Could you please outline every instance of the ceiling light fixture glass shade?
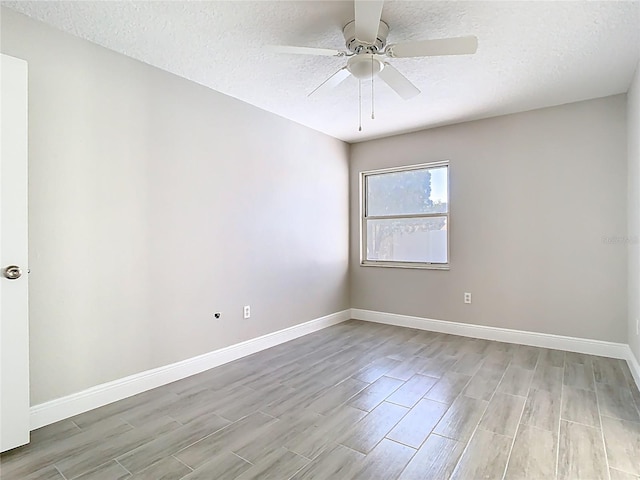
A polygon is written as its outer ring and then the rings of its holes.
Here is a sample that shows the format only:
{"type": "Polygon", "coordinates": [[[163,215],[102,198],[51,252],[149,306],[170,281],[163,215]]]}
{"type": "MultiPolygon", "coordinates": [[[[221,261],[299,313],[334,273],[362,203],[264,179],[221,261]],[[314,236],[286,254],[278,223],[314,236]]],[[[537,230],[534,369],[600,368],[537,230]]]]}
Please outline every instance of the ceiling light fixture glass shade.
{"type": "Polygon", "coordinates": [[[379,73],[384,68],[384,64],[381,60],[377,59],[375,55],[367,54],[359,54],[361,55],[356,55],[350,58],[347,63],[347,68],[350,73],[359,80],[366,80],[370,79],[379,73]]]}

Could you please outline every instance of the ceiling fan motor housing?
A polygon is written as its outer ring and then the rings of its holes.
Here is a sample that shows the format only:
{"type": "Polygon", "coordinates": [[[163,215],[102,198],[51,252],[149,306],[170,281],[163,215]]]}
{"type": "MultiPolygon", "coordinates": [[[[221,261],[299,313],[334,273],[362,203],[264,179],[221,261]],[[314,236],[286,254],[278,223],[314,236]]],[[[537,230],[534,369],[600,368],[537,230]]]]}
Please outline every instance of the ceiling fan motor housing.
{"type": "Polygon", "coordinates": [[[345,40],[347,49],[354,54],[379,54],[383,52],[386,44],[386,41],[389,30],[388,24],[380,20],[376,41],[372,44],[360,40],[356,38],[355,20],[346,24],[343,29],[343,33],[345,40]]]}

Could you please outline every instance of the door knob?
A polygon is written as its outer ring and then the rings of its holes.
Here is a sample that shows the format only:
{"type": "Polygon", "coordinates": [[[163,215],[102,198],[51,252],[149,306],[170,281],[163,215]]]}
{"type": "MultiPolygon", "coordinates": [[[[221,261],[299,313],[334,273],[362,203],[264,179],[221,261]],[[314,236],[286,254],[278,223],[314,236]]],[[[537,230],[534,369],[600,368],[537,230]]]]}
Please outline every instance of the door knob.
{"type": "Polygon", "coordinates": [[[21,268],[15,265],[9,265],[3,269],[3,274],[7,279],[14,280],[20,278],[22,274],[21,268]]]}

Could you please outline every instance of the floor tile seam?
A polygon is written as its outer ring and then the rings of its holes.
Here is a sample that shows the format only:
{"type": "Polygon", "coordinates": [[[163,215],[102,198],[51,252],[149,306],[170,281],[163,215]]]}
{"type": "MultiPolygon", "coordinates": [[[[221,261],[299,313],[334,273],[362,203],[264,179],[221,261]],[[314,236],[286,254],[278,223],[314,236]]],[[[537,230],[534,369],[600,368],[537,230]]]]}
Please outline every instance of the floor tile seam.
{"type": "Polygon", "coordinates": [[[169,418],[177,423],[181,426],[185,426],[186,424],[181,422],[175,418],[169,415],[165,415],[169,418]]]}
{"type": "MultiPolygon", "coordinates": [[[[226,425],[209,434],[208,434],[201,438],[183,447],[178,450],[171,453],[170,456],[174,456],[200,442],[216,434],[222,430],[237,422],[232,422],[232,423],[226,425]]],[[[145,445],[141,445],[141,446],[122,455],[116,457],[116,460],[127,454],[132,452],[145,445]]],[[[246,416],[238,420],[238,422],[246,417],[246,416]]],[[[161,437],[156,437],[155,439],[161,437]]],[[[167,432],[170,433],[172,432],[167,432]]]]}
{"type": "Polygon", "coordinates": [[[607,418],[613,420],[621,422],[631,423],[633,424],[640,425],[640,422],[636,421],[629,420],[617,418],[610,415],[604,414],[599,415],[603,418],[607,418]]]}
{"type": "MultiPolygon", "coordinates": [[[[531,390],[531,386],[533,381],[533,373],[529,380],[529,384],[527,390],[527,394],[524,401],[516,427],[505,465],[502,477],[500,477],[504,480],[506,477],[506,475],[515,443],[518,434],[520,429],[522,419],[528,398],[531,390]]],[[[536,368],[538,363],[538,359],[536,359],[536,368]]]]}
{"type": "Polygon", "coordinates": [[[495,395],[497,390],[498,386],[503,379],[506,373],[506,371],[511,362],[511,359],[503,372],[502,376],[491,396],[487,402],[482,414],[479,417],[478,422],[475,427],[472,433],[467,440],[464,448],[460,455],[456,464],[452,471],[451,476],[453,476],[460,464],[461,459],[462,459],[467,451],[472,439],[476,433],[483,418],[486,413],[488,407],[495,395]]]}
{"type": "MultiPolygon", "coordinates": [[[[345,441],[349,438],[352,431],[342,437],[338,440],[336,440],[336,443],[365,455],[367,455],[376,448],[381,441],[385,439],[388,434],[396,427],[405,416],[409,413],[410,409],[407,409],[407,412],[398,419],[382,437],[378,442],[376,442],[369,452],[365,453],[343,444],[342,441],[345,441]]],[[[364,415],[353,427],[355,428],[361,421],[365,419],[367,415],[364,415]]]]}
{"type": "MultiPolygon", "coordinates": [[[[637,405],[636,405],[631,392],[629,390],[629,392],[631,396],[631,404],[633,408],[634,406],[634,411],[637,411],[638,415],[636,416],[636,420],[631,420],[610,415],[605,414],[601,414],[601,416],[612,418],[625,421],[629,421],[635,423],[640,423],[640,410],[638,410],[637,405]]],[[[601,394],[596,390],[596,396],[598,401],[600,401],[600,398],[599,398],[601,394]]],[[[608,396],[604,394],[602,394],[602,395],[603,399],[608,396]]]]}
{"type": "Polygon", "coordinates": [[[68,480],[67,478],[58,467],[54,464],[53,466],[54,468],[64,480],[68,480]]]}
{"type": "Polygon", "coordinates": [[[560,437],[562,422],[562,407],[564,399],[564,385],[565,365],[564,358],[566,357],[566,353],[563,357],[562,375],[560,381],[560,386],[559,417],[558,426],[556,434],[556,450],[555,473],[555,477],[557,480],[558,476],[560,454],[560,437]]]}
{"type": "MultiPolygon", "coordinates": [[[[64,478],[70,480],[74,480],[88,473],[112,462],[114,462],[122,466],[118,461],[112,458],[103,462],[98,465],[92,467],[82,471],[76,474],[72,477],[65,476],[61,469],[57,465],[53,465],[64,478]]],[[[127,471],[131,476],[131,472],[127,469],[123,467],[127,471]]]]}
{"type": "Polygon", "coordinates": [[[186,467],[191,471],[194,471],[195,469],[188,465],[177,457],[176,458],[176,454],[173,454],[169,456],[174,459],[186,467]]]}
{"type": "Polygon", "coordinates": [[[133,476],[133,473],[130,471],[119,462],[118,460],[114,459],[113,461],[122,467],[125,471],[129,473],[129,475],[133,476]]]}
{"type": "MultiPolygon", "coordinates": [[[[234,451],[232,450],[228,450],[231,454],[239,458],[245,462],[253,466],[257,464],[257,462],[255,463],[251,462],[247,459],[243,457],[234,451]]],[[[196,468],[195,470],[197,470],[196,468]]]]}
{"type": "Polygon", "coordinates": [[[74,420],[70,419],[70,421],[79,431],[83,431],[85,430],[81,428],[74,420]]]}
{"type": "Polygon", "coordinates": [[[388,436],[391,432],[390,430],[383,438],[408,447],[413,449],[417,451],[418,450],[419,450],[433,432],[433,428],[427,436],[420,444],[420,445],[416,447],[412,445],[410,445],[399,440],[388,437],[388,436]]]}
{"type": "Polygon", "coordinates": [[[606,475],[610,480],[610,472],[609,455],[607,449],[607,445],[605,440],[603,424],[602,423],[602,413],[601,413],[599,397],[597,393],[597,385],[595,381],[595,372],[592,366],[592,376],[594,383],[594,387],[596,399],[596,405],[598,413],[598,420],[600,424],[600,436],[602,443],[602,447],[603,447],[606,466],[606,475]]]}

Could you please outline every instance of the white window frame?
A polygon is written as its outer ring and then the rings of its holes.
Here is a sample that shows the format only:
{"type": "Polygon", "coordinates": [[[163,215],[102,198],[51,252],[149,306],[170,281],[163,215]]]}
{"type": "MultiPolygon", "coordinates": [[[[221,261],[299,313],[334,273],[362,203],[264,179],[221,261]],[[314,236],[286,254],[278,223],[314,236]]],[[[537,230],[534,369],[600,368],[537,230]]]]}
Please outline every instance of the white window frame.
{"type": "Polygon", "coordinates": [[[413,165],[380,169],[360,172],[360,266],[367,266],[399,268],[443,270],[449,270],[451,261],[450,242],[451,227],[450,220],[450,212],[451,212],[449,187],[450,181],[450,175],[449,160],[439,161],[413,165]],[[367,216],[367,205],[366,201],[367,193],[366,188],[367,184],[366,180],[367,176],[416,170],[438,168],[441,167],[447,167],[447,212],[445,213],[398,215],[367,216]],[[415,262],[382,261],[378,260],[369,260],[366,258],[367,248],[367,220],[388,219],[424,218],[433,217],[442,217],[446,217],[447,227],[447,263],[415,262]]]}

